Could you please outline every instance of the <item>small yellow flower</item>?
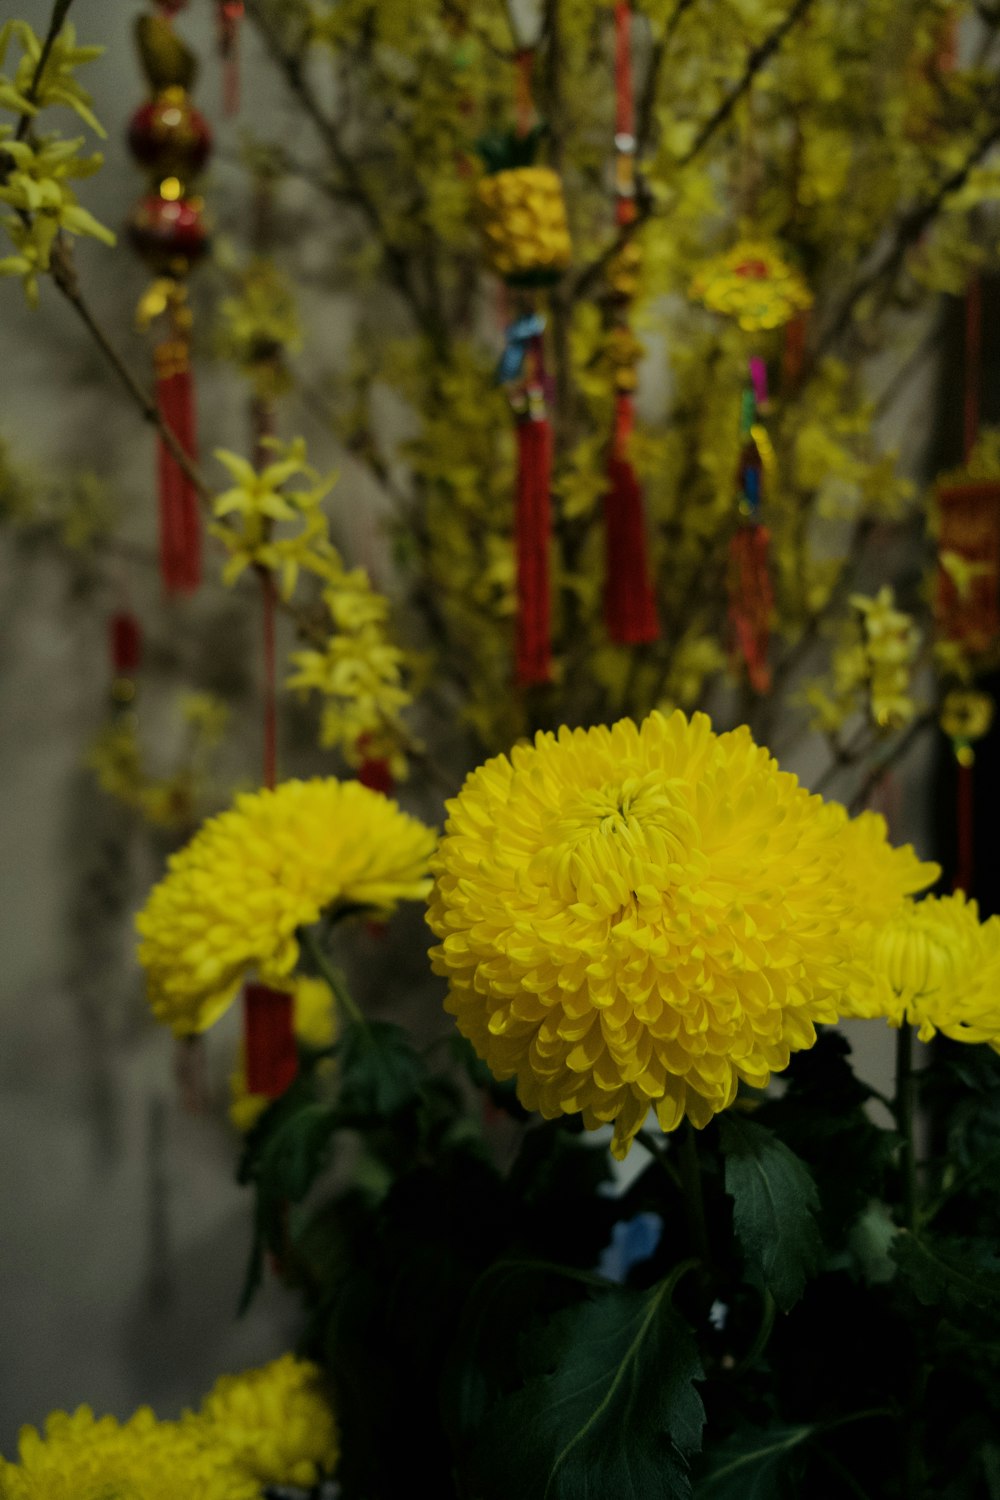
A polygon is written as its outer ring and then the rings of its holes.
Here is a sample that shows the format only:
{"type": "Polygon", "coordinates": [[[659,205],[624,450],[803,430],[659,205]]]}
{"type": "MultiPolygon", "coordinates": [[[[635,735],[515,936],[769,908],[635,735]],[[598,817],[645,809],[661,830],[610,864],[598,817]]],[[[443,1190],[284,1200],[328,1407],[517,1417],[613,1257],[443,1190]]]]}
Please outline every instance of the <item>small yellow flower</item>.
{"type": "Polygon", "coordinates": [[[955,689],[947,694],[942,705],[940,720],[943,731],[954,741],[968,745],[984,736],[990,729],[994,714],[994,702],[989,694],[973,690],[955,689]]]}
{"type": "Polygon", "coordinates": [[[147,973],[149,999],[155,1015],[182,1036],[208,1028],[232,1002],[247,971],[254,967],[263,982],[282,988],[298,961],[297,927],[315,923],[324,911],[340,902],[391,912],[401,900],[422,899],[428,890],[427,863],[436,841],[432,830],[403,812],[395,802],[354,782],[317,779],[285,782],[277,788],[239,796],[233,808],[208,820],[186,847],[169,858],[168,870],[135,920],[140,937],[139,958],[147,973]]]}
{"type": "Polygon", "coordinates": [[[235,1470],[253,1479],[258,1486],[273,1484],[311,1488],[334,1469],[340,1452],[335,1421],[323,1387],[321,1371],[316,1365],[287,1354],[267,1365],[238,1374],[220,1377],[195,1416],[187,1414],[184,1425],[227,1454],[235,1470]]]}
{"type": "Polygon", "coordinates": [[[449,806],[447,830],[434,863],[436,879],[427,919],[440,944],[431,952],[434,969],[449,980],[448,1010],[499,1079],[516,1077],[521,1103],[550,1117],[579,1112],[588,1128],[614,1122],[614,1153],[623,1156],[651,1108],[667,1132],[687,1117],[699,1128],[732,1103],[740,1080],[759,1087],[815,1039],[814,1022],[834,1020],[865,923],[935,877],[936,867],[921,866],[910,850],[891,850],[882,820],[870,816],[851,825],[843,809],[809,794],[742,730],[716,736],[706,716],[677,713],[601,728],[545,734],[478,768],[449,806]]]}
{"type": "Polygon", "coordinates": [[[977,904],[958,892],[953,895],[908,902],[876,931],[865,975],[850,987],[841,1010],[847,1016],[884,1019],[895,1028],[907,1022],[918,1027],[921,1041],[929,1041],[937,1030],[958,1041],[975,1042],[989,1041],[1000,1048],[1000,916],[980,922],[977,904]]]}
{"type": "Polygon", "coordinates": [[[327,521],[320,504],[335,483],[336,475],[322,476],[307,463],[305,440],[298,438],[288,445],[275,444],[277,459],[259,471],[239,455],[220,449],[215,453],[236,483],[214,500],[213,513],[224,524],[212,526],[212,532],[231,554],[223,572],[223,582],[231,586],[250,564],[280,573],[281,592],[287,598],[294,592],[300,568],[325,575],[338,558],[329,541],[327,521]],[[276,526],[298,523],[300,530],[290,535],[277,534],[276,526]],[[307,480],[306,487],[287,488],[294,478],[307,480]]]}

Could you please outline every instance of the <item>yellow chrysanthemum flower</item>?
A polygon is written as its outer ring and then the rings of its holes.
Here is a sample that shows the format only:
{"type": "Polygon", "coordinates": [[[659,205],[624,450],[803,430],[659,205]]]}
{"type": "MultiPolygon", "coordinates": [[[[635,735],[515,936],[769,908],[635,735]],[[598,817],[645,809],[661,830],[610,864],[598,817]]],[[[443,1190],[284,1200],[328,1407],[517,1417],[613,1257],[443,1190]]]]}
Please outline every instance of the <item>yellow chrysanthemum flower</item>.
{"type": "Polygon", "coordinates": [[[428,891],[427,867],[435,840],[433,831],[401,810],[395,802],[356,783],[316,778],[238,797],[233,808],[207,821],[186,847],[169,858],[167,875],[153,890],[136,923],[140,935],[139,958],[146,971],[152,1011],[181,1036],[209,1027],[232,1002],[247,971],[254,967],[263,983],[283,986],[298,960],[297,928],[314,923],[323,911],[338,902],[392,911],[401,900],[422,899],[428,891]]]}
{"type": "Polygon", "coordinates": [[[220,1377],[196,1416],[188,1415],[184,1424],[227,1453],[234,1468],[252,1478],[258,1485],[273,1484],[312,1488],[323,1475],[333,1472],[340,1452],[335,1420],[323,1388],[321,1372],[316,1365],[287,1354],[267,1365],[238,1374],[220,1377]]]}
{"type": "Polygon", "coordinates": [[[850,988],[842,1007],[843,1014],[869,1019],[884,1018],[896,1028],[905,1022],[918,1026],[920,1040],[929,1042],[937,1030],[958,1041],[992,1043],[1000,1049],[1000,916],[980,922],[977,904],[958,892],[953,895],[908,902],[876,931],[865,975],[850,988]]]}
{"type": "Polygon", "coordinates": [[[0,1492],[5,1500],[121,1500],[175,1500],[179,1494],[203,1500],[259,1500],[260,1485],[247,1468],[235,1463],[231,1448],[212,1440],[210,1432],[181,1423],[159,1422],[148,1408],[140,1409],[128,1422],[120,1424],[114,1417],[95,1418],[90,1408],[82,1407],[73,1413],[56,1412],[49,1416],[43,1434],[28,1426],[20,1431],[18,1464],[0,1460],[0,1492]]]}
{"type": "Polygon", "coordinates": [[[815,1039],[814,1021],[832,1021],[854,965],[857,933],[872,914],[933,880],[937,867],[920,866],[910,850],[891,851],[878,818],[850,826],[842,809],[808,793],[741,729],[718,736],[704,714],[688,720],[680,711],[593,729],[544,734],[475,770],[448,808],[450,821],[434,863],[436,880],[427,919],[440,941],[431,960],[451,984],[447,1007],[498,1078],[516,1077],[521,1103],[550,1117],[579,1111],[589,1129],[614,1121],[613,1151],[622,1157],[651,1107],[666,1132],[688,1118],[699,1128],[733,1102],[740,1079],[758,1087],[815,1039]]]}
{"type": "MultiPolygon", "coordinates": [[[[297,976],[290,986],[293,997],[293,1026],[296,1039],[304,1047],[320,1050],[331,1045],[335,1038],[337,1029],[333,994],[325,980],[306,976],[297,976]]],[[[251,1130],[272,1100],[267,1095],[250,1092],[247,1081],[244,1049],[241,1047],[237,1065],[230,1077],[230,1097],[229,1118],[234,1127],[243,1133],[251,1130]]],[[[333,1061],[327,1058],[318,1065],[325,1068],[333,1061]]]]}

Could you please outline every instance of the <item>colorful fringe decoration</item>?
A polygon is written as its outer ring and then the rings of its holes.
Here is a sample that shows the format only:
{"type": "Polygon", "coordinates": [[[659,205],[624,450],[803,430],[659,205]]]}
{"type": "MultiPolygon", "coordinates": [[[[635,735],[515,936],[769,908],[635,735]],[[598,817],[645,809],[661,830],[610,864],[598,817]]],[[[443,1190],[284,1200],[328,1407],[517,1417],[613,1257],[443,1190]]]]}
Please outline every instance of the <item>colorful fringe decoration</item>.
{"type": "MultiPolygon", "coordinates": [[[[158,486],[160,565],[164,589],[170,594],[194,592],[201,578],[201,534],[198,493],[161,436],[158,442],[158,486]]],[[[163,420],[191,461],[197,461],[193,382],[186,339],[174,336],[160,344],[155,351],[157,407],[163,420]]]]}
{"type": "Polygon", "coordinates": [[[299,1063],[294,1031],[294,1003],[292,994],[261,984],[247,984],[244,993],[244,1033],[247,1087],[250,1092],[272,1098],[279,1098],[297,1077],[299,1063]]]}
{"type": "Polygon", "coordinates": [[[767,374],[765,362],[757,356],[749,360],[749,378],[742,397],[740,432],[742,444],[738,475],[739,509],[744,521],[730,543],[728,582],[729,612],[733,654],[742,659],[752,690],[763,695],[771,690],[771,672],[767,661],[774,596],[769,564],[769,532],[758,520],[764,492],[765,460],[772,456],[768,436],[760,422],[760,410],[767,402],[767,374]]]}

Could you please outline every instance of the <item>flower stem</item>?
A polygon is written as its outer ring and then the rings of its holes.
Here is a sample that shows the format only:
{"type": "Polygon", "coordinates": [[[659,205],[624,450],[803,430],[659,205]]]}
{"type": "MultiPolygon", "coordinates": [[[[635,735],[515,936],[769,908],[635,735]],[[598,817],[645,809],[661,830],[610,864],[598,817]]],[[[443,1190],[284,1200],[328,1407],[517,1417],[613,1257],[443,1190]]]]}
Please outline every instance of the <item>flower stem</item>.
{"type": "Polygon", "coordinates": [[[367,1022],[347,988],[341,975],[330,963],[322,949],[313,928],[303,927],[298,930],[298,936],[302,947],[316,970],[329,986],[338,1004],[354,1024],[367,1029],[367,1022]]]}
{"type": "Polygon", "coordinates": [[[685,1209],[692,1248],[704,1267],[708,1268],[711,1258],[704,1203],[701,1170],[694,1127],[686,1120],[679,1135],[679,1159],[678,1163],[683,1190],[685,1209]]]}
{"type": "Polygon", "coordinates": [[[896,1089],[894,1105],[897,1126],[901,1138],[900,1161],[902,1180],[902,1210],[904,1227],[912,1233],[917,1228],[917,1168],[914,1131],[915,1079],[913,1064],[913,1046],[912,1027],[904,1021],[898,1031],[896,1049],[896,1089]]]}

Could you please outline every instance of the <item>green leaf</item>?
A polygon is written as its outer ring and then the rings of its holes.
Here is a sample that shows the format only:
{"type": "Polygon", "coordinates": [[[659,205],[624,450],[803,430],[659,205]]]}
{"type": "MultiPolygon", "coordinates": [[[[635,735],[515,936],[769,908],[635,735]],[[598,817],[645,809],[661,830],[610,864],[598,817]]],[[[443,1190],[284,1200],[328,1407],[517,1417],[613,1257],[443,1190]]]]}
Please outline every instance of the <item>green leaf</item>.
{"type": "Polygon", "coordinates": [[[749,1269],[769,1289],[781,1311],[788,1312],[801,1295],[808,1277],[818,1269],[823,1247],[814,1216],[819,1204],[816,1186],[805,1164],[768,1130],[732,1113],[720,1117],[720,1138],[725,1160],[725,1186],[734,1203],[734,1226],[749,1269]]]}
{"type": "Polygon", "coordinates": [[[903,1231],[896,1238],[892,1250],[903,1278],[919,1302],[927,1306],[940,1306],[956,1319],[1000,1319],[1000,1257],[991,1243],[972,1240],[932,1240],[903,1231]]]}
{"type": "Polygon", "coordinates": [[[781,1492],[782,1482],[788,1483],[796,1474],[801,1446],[816,1431],[812,1425],[745,1428],[730,1437],[709,1455],[709,1467],[696,1489],[697,1500],[774,1500],[781,1492]]]}
{"type": "Polygon", "coordinates": [[[339,1048],[341,1079],[339,1110],[342,1116],[359,1121],[387,1118],[410,1105],[418,1097],[426,1069],[403,1028],[384,1022],[367,1022],[348,1027],[339,1048]]]}
{"type": "Polygon", "coordinates": [[[692,1330],[670,1305],[675,1276],[642,1293],[615,1288],[557,1314],[545,1331],[540,1349],[547,1372],[529,1379],[522,1389],[496,1406],[482,1431],[472,1492],[486,1500],[589,1500],[686,1500],[691,1494],[687,1457],[700,1447],[704,1410],[693,1383],[703,1375],[692,1330]]]}

